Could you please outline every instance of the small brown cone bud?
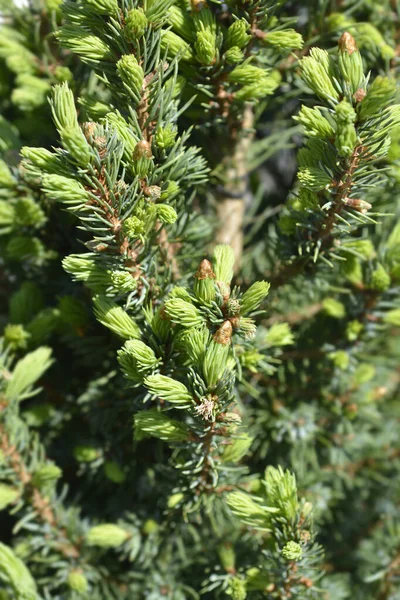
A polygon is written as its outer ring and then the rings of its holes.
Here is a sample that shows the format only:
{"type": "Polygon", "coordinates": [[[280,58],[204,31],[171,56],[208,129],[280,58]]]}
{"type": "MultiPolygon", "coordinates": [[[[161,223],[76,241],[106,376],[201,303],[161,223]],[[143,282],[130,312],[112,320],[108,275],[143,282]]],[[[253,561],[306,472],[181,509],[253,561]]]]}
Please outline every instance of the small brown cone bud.
{"type": "Polygon", "coordinates": [[[359,88],[354,94],[353,96],[355,101],[359,103],[364,99],[367,93],[363,88],[359,88]]]}
{"type": "Polygon", "coordinates": [[[361,199],[349,198],[345,198],[343,202],[347,207],[352,208],[357,211],[363,214],[367,213],[372,207],[373,206],[369,203],[361,199]]]}
{"type": "Polygon", "coordinates": [[[357,51],[358,49],[355,40],[351,34],[347,32],[344,32],[340,38],[338,43],[340,51],[342,52],[346,52],[350,55],[357,51]]]}
{"type": "Polygon", "coordinates": [[[212,265],[210,261],[206,259],[202,260],[197,271],[195,275],[196,279],[201,280],[211,278],[209,279],[214,279],[215,275],[213,271],[212,265]]]}
{"type": "Polygon", "coordinates": [[[196,12],[200,12],[203,9],[208,7],[208,5],[206,1],[204,0],[191,0],[191,6],[192,10],[196,12]]]}
{"type": "Polygon", "coordinates": [[[143,190],[144,194],[149,197],[153,199],[159,199],[161,196],[161,189],[160,187],[156,185],[151,185],[153,186],[146,186],[143,190]]]}
{"type": "Polygon", "coordinates": [[[150,144],[146,140],[142,140],[137,143],[137,144],[133,152],[133,159],[135,160],[139,160],[140,158],[144,158],[151,159],[152,157],[152,153],[150,144]]]}
{"type": "Polygon", "coordinates": [[[90,141],[92,137],[94,137],[97,126],[96,123],[92,122],[89,121],[82,124],[82,130],[87,140],[90,141]]]}
{"type": "Polygon", "coordinates": [[[231,322],[227,319],[220,327],[216,332],[213,337],[214,341],[219,344],[226,345],[230,343],[232,336],[232,332],[233,330],[231,322]]]}

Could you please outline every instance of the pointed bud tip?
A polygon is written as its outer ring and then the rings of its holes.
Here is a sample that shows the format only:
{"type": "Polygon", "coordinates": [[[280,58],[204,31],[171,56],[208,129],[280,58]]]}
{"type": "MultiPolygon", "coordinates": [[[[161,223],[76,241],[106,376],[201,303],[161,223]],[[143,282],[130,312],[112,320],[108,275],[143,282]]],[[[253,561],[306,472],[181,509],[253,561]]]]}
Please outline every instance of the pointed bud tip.
{"type": "Polygon", "coordinates": [[[146,140],[142,140],[137,143],[137,144],[133,153],[133,158],[134,160],[138,160],[141,158],[145,158],[150,159],[152,158],[152,154],[151,145],[146,140]]]}
{"type": "Polygon", "coordinates": [[[198,270],[195,275],[196,279],[202,280],[203,279],[207,279],[209,278],[214,279],[215,275],[213,271],[212,265],[210,261],[206,259],[203,259],[200,264],[198,270]]]}
{"type": "Polygon", "coordinates": [[[216,332],[213,337],[214,341],[219,344],[226,345],[230,343],[232,336],[233,329],[232,324],[229,320],[226,320],[220,327],[216,332]]]}
{"type": "Polygon", "coordinates": [[[338,43],[340,51],[345,52],[346,52],[350,55],[357,51],[358,49],[356,42],[352,35],[348,32],[344,32],[340,38],[338,43]]]}

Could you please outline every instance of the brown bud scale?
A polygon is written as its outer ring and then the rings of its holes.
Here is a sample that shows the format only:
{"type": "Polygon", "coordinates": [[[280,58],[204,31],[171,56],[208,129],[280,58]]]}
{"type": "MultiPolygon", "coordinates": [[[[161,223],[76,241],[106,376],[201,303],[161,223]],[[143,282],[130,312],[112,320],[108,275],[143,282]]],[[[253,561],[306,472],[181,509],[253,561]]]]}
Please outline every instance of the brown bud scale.
{"type": "Polygon", "coordinates": [[[202,260],[197,271],[195,275],[196,279],[200,280],[209,279],[207,278],[214,279],[215,275],[213,271],[212,265],[210,261],[206,259],[205,259],[203,260],[202,260]]]}
{"type": "Polygon", "coordinates": [[[353,37],[349,32],[344,32],[340,38],[338,43],[340,51],[345,52],[346,52],[350,55],[357,51],[358,50],[357,45],[354,38],[353,37]]]}
{"type": "Polygon", "coordinates": [[[232,336],[233,329],[231,322],[227,319],[220,327],[216,332],[213,337],[214,341],[219,344],[226,345],[230,343],[232,336]]]}
{"type": "Polygon", "coordinates": [[[133,158],[134,160],[138,160],[141,158],[145,158],[149,159],[153,157],[152,156],[151,145],[146,140],[142,140],[137,143],[137,144],[133,152],[133,158]]]}

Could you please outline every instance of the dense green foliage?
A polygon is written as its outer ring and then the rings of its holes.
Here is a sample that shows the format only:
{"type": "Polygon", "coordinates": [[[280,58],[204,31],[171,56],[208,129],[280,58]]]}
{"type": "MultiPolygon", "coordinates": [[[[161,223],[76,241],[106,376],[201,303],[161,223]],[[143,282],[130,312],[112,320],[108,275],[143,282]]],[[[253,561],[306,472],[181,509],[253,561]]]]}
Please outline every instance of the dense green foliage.
{"type": "Polygon", "coordinates": [[[400,596],[400,445],[399,441],[400,341],[400,110],[398,84],[400,13],[396,2],[306,0],[302,3],[280,0],[34,0],[26,7],[0,2],[0,545],[0,600],[177,600],[203,598],[290,600],[397,600],[400,596]]]}

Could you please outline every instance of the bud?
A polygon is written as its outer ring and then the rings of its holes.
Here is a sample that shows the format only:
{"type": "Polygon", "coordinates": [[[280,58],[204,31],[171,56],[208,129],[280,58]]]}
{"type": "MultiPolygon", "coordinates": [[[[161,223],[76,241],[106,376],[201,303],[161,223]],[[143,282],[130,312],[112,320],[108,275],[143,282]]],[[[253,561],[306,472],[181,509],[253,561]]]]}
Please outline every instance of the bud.
{"type": "Polygon", "coordinates": [[[335,141],[335,145],[341,156],[349,156],[352,154],[357,142],[357,135],[354,124],[356,120],[356,114],[350,103],[344,98],[335,108],[337,120],[337,128],[335,141]]]}
{"type": "Polygon", "coordinates": [[[148,24],[148,20],[142,8],[138,8],[136,9],[132,9],[128,11],[125,21],[124,33],[125,37],[128,41],[132,43],[141,38],[144,34],[146,30],[148,24]]]}
{"type": "Polygon", "coordinates": [[[140,140],[137,144],[133,152],[132,157],[134,162],[133,167],[136,175],[141,178],[145,178],[147,175],[152,165],[152,156],[151,145],[145,140],[140,140]]]}
{"type": "Polygon", "coordinates": [[[107,478],[114,483],[120,484],[124,482],[126,479],[125,473],[117,463],[113,461],[106,461],[104,464],[104,472],[107,478]]]}
{"type": "Polygon", "coordinates": [[[212,268],[212,264],[205,258],[200,264],[199,268],[195,275],[194,292],[197,298],[207,305],[210,305],[215,298],[216,293],[214,281],[215,275],[212,268]]]}
{"type": "Polygon", "coordinates": [[[267,333],[265,337],[265,342],[270,346],[276,347],[279,346],[290,345],[294,343],[294,337],[292,332],[288,323],[276,323],[271,326],[267,333]]]}
{"type": "Polygon", "coordinates": [[[27,341],[30,337],[30,333],[26,331],[22,325],[14,325],[10,323],[6,325],[3,333],[4,341],[6,347],[13,351],[20,349],[25,349],[27,346],[27,341]]]}
{"type": "Polygon", "coordinates": [[[243,102],[264,98],[268,96],[273,94],[279,85],[280,81],[275,75],[276,74],[272,74],[268,77],[264,75],[262,79],[261,78],[256,82],[246,85],[239,90],[234,93],[235,100],[243,102]]]}
{"type": "Polygon", "coordinates": [[[32,482],[35,487],[41,488],[54,483],[61,477],[62,473],[61,469],[54,464],[47,464],[35,471],[33,477],[32,482]]]}
{"type": "Polygon", "coordinates": [[[138,63],[133,54],[122,55],[120,60],[116,63],[117,72],[123,83],[126,90],[133,99],[138,103],[140,102],[144,77],[144,73],[142,68],[138,63]]]}
{"type": "Polygon", "coordinates": [[[247,34],[248,28],[249,30],[249,25],[245,19],[240,19],[231,24],[228,29],[225,42],[226,49],[230,49],[233,47],[237,47],[240,49],[247,45],[251,38],[251,35],[247,34]]]}
{"type": "Polygon", "coordinates": [[[92,154],[91,149],[82,131],[79,127],[74,126],[61,129],[60,134],[63,146],[80,166],[86,167],[90,161],[92,154]]]}
{"type": "Polygon", "coordinates": [[[234,577],[234,578],[230,580],[228,591],[228,593],[232,598],[232,600],[245,600],[247,596],[246,585],[246,581],[238,577],[234,577]]]}
{"type": "Polygon", "coordinates": [[[400,308],[396,309],[394,309],[389,311],[384,315],[383,320],[384,323],[395,326],[400,327],[400,308]]]}
{"type": "Polygon", "coordinates": [[[26,327],[26,328],[30,335],[30,343],[37,345],[47,340],[50,335],[59,324],[59,320],[60,314],[59,309],[48,307],[39,312],[30,322],[26,327]]]}
{"type": "Polygon", "coordinates": [[[177,57],[184,61],[192,61],[194,57],[193,53],[188,43],[185,42],[182,38],[171,31],[161,30],[161,50],[167,53],[168,58],[173,59],[177,57]]]}
{"type": "Polygon", "coordinates": [[[152,186],[147,186],[143,188],[143,191],[145,195],[153,200],[157,200],[161,198],[161,190],[160,186],[154,185],[150,185],[152,186]]]}
{"type": "Polygon", "coordinates": [[[0,200],[0,233],[4,235],[11,232],[15,221],[15,209],[13,205],[8,201],[0,200]]]}
{"type": "Polygon", "coordinates": [[[229,49],[225,52],[223,56],[225,60],[229,65],[233,65],[239,63],[243,61],[244,57],[242,50],[237,46],[233,46],[233,47],[229,49]]]}
{"type": "Polygon", "coordinates": [[[184,498],[184,494],[182,493],[176,493],[171,495],[168,499],[167,504],[168,508],[172,509],[176,507],[177,505],[181,503],[184,498]]]}
{"type": "Polygon", "coordinates": [[[323,311],[329,316],[336,319],[343,319],[346,315],[345,307],[342,303],[338,301],[333,298],[326,298],[322,303],[323,311]]]}
{"type": "Polygon", "coordinates": [[[171,224],[175,223],[178,217],[178,216],[175,210],[172,206],[165,204],[156,204],[157,217],[162,223],[171,224]]]}
{"type": "Polygon", "coordinates": [[[243,334],[244,335],[246,340],[252,339],[255,336],[256,332],[256,326],[254,320],[250,318],[242,317],[241,317],[239,322],[239,326],[240,330],[243,334]]]}
{"type": "Polygon", "coordinates": [[[143,524],[142,530],[145,535],[150,535],[157,532],[159,530],[159,526],[157,522],[155,520],[151,519],[147,519],[143,524]]]}
{"type": "Polygon", "coordinates": [[[136,413],[134,419],[134,438],[139,441],[147,437],[154,437],[170,443],[186,442],[189,438],[189,431],[186,426],[182,423],[169,418],[163,413],[156,410],[149,410],[136,413]]]}
{"type": "Polygon", "coordinates": [[[36,585],[29,571],[22,560],[18,558],[18,557],[11,548],[0,542],[0,570],[2,577],[2,581],[8,586],[10,586],[15,593],[14,598],[20,598],[26,600],[36,600],[38,596],[36,585]]]}
{"type": "Polygon", "coordinates": [[[290,561],[298,561],[302,559],[303,553],[301,546],[297,542],[293,541],[288,541],[285,545],[282,550],[282,556],[290,561]]]}
{"type": "Polygon", "coordinates": [[[100,455],[100,451],[96,448],[92,446],[88,445],[79,445],[74,447],[73,452],[75,459],[79,462],[88,462],[86,463],[92,462],[97,459],[100,455]]]}
{"type": "Polygon", "coordinates": [[[371,277],[370,287],[375,290],[380,292],[384,292],[390,287],[391,281],[390,275],[388,273],[385,269],[382,264],[378,263],[376,269],[372,272],[371,277]]]}
{"type": "Polygon", "coordinates": [[[345,31],[339,40],[338,64],[342,75],[345,81],[349,86],[351,94],[356,93],[359,88],[363,88],[365,85],[365,81],[362,60],[360,52],[359,52],[355,41],[351,34],[345,31]]]}
{"type": "Polygon", "coordinates": [[[70,589],[79,594],[83,594],[87,592],[88,588],[88,582],[82,571],[79,569],[68,572],[67,582],[70,589]]]}
{"type": "Polygon", "coordinates": [[[132,292],[136,287],[136,280],[132,276],[132,274],[128,271],[122,271],[118,270],[112,272],[110,276],[112,285],[118,293],[124,294],[132,292]]]}
{"type": "Polygon", "coordinates": [[[113,62],[115,58],[110,47],[103,40],[96,36],[90,34],[78,25],[72,24],[62,26],[58,33],[58,39],[62,46],[70,50],[74,53],[81,57],[82,61],[86,63],[113,62]]]}
{"type": "Polygon", "coordinates": [[[179,286],[175,286],[170,292],[169,294],[169,298],[178,298],[186,301],[190,303],[192,302],[192,299],[188,290],[184,287],[179,286]]]}
{"type": "Polygon", "coordinates": [[[73,276],[74,281],[84,281],[88,287],[96,293],[105,293],[108,289],[111,282],[111,278],[109,272],[97,265],[94,259],[83,255],[70,255],[63,259],[62,264],[65,271],[73,276]]]}
{"type": "Polygon", "coordinates": [[[229,444],[223,446],[223,450],[221,454],[221,458],[222,462],[231,462],[236,463],[242,459],[247,453],[254,439],[247,434],[242,434],[237,437],[233,437],[229,439],[229,444]]]}
{"type": "Polygon", "coordinates": [[[395,79],[381,76],[377,76],[369,87],[366,95],[363,99],[358,109],[359,116],[360,120],[364,120],[378,114],[390,106],[394,102],[396,91],[396,83],[395,79]]]}
{"type": "Polygon", "coordinates": [[[279,50],[289,50],[302,49],[304,43],[301,34],[297,33],[294,29],[285,29],[287,30],[274,31],[268,32],[262,39],[264,44],[271,46],[279,50]]]}
{"type": "Polygon", "coordinates": [[[214,387],[223,376],[228,367],[228,361],[230,345],[216,343],[213,339],[209,344],[206,350],[203,362],[203,375],[208,387],[214,387]]]}
{"type": "Polygon", "coordinates": [[[226,319],[213,336],[214,341],[218,344],[227,345],[231,344],[233,328],[231,321],[227,320],[226,319]]]}
{"type": "Polygon", "coordinates": [[[349,367],[350,359],[349,354],[345,351],[340,350],[329,353],[328,357],[331,359],[335,366],[341,370],[345,370],[349,367]]]}
{"type": "Polygon", "coordinates": [[[119,9],[117,0],[86,0],[86,3],[95,13],[110,16],[116,17],[119,13],[119,9]]]}
{"type": "MultiPolygon", "coordinates": [[[[107,124],[110,124],[115,131],[117,138],[123,143],[124,147],[124,159],[130,162],[138,141],[130,125],[129,125],[118,111],[107,114],[105,120],[107,124]]],[[[151,155],[151,149],[150,152],[151,155]]]]}
{"type": "Polygon", "coordinates": [[[341,263],[341,268],[342,272],[348,281],[350,281],[353,285],[358,286],[362,285],[363,281],[363,276],[361,264],[357,257],[353,255],[346,255],[346,262],[341,263]]]}
{"type": "Polygon", "coordinates": [[[192,304],[180,298],[171,298],[165,302],[165,312],[172,322],[180,325],[184,327],[195,327],[203,324],[203,319],[196,307],[192,304]]]}
{"type": "Polygon", "coordinates": [[[331,79],[332,75],[331,59],[326,51],[318,48],[311,48],[310,55],[304,58],[299,61],[300,73],[303,80],[320,98],[331,102],[339,99],[339,94],[333,84],[331,79]]]}
{"type": "Polygon", "coordinates": [[[0,160],[0,186],[4,188],[12,188],[16,185],[16,181],[13,176],[7,164],[2,160],[0,160]]]}
{"type": "Polygon", "coordinates": [[[11,101],[22,111],[31,111],[41,106],[45,103],[51,89],[51,85],[48,80],[27,74],[22,73],[17,76],[16,82],[19,87],[14,88],[11,95],[11,101]]]}
{"type": "Polygon", "coordinates": [[[173,31],[183,38],[189,42],[194,41],[195,34],[192,19],[188,16],[188,12],[179,6],[175,5],[172,5],[169,10],[168,15],[168,22],[172,27],[173,31]]]}
{"type": "Polygon", "coordinates": [[[247,60],[246,62],[238,66],[228,75],[228,79],[230,82],[242,85],[256,84],[261,81],[263,81],[265,77],[265,73],[264,69],[251,65],[247,60]]]}
{"type": "Polygon", "coordinates": [[[124,345],[117,353],[118,357],[118,361],[125,377],[130,380],[136,382],[141,382],[147,373],[152,371],[158,366],[162,359],[157,359],[152,349],[140,340],[135,339],[133,340],[128,340],[124,345]]]}
{"type": "Polygon", "coordinates": [[[96,296],[94,299],[94,311],[96,316],[100,323],[107,327],[117,335],[125,339],[136,339],[140,337],[140,329],[123,308],[119,306],[105,296],[96,296]]]}
{"type": "Polygon", "coordinates": [[[210,65],[215,62],[216,54],[216,37],[214,33],[209,29],[203,28],[197,32],[196,40],[194,46],[196,54],[196,58],[201,64],[206,65],[210,65]]]}
{"type": "MultiPolygon", "coordinates": [[[[16,488],[6,484],[0,482],[0,510],[4,509],[10,504],[14,502],[19,498],[20,494],[19,490],[16,488]]],[[[1,566],[0,569],[1,571],[1,566]]]]}
{"type": "Polygon", "coordinates": [[[234,251],[230,246],[226,245],[219,245],[215,247],[213,256],[214,264],[214,269],[216,280],[229,285],[233,277],[233,268],[235,260],[234,251]]]}
{"type": "Polygon", "coordinates": [[[7,244],[6,249],[6,253],[11,260],[32,260],[33,263],[36,260],[41,261],[45,256],[45,247],[39,238],[35,237],[30,237],[27,235],[12,237],[7,244]]]}
{"type": "Polygon", "coordinates": [[[240,304],[239,300],[233,298],[229,298],[226,303],[225,305],[225,309],[226,313],[229,317],[235,317],[239,315],[240,311],[240,304]]]}
{"type": "Polygon", "coordinates": [[[293,119],[300,123],[305,129],[305,134],[310,137],[326,138],[330,138],[334,137],[335,132],[328,120],[322,114],[318,108],[310,108],[303,105],[298,115],[293,119]]]}
{"type": "Polygon", "coordinates": [[[154,25],[161,25],[166,17],[170,8],[173,3],[174,5],[174,0],[146,0],[146,15],[149,21],[154,25]]]}
{"type": "Polygon", "coordinates": [[[373,207],[370,203],[365,201],[361,199],[353,198],[349,198],[347,197],[343,199],[343,203],[345,206],[363,214],[365,214],[373,207]]]}
{"type": "Polygon", "coordinates": [[[186,386],[180,382],[169,377],[159,374],[147,376],[143,383],[150,393],[164,401],[168,401],[177,408],[186,408],[193,404],[193,398],[186,386]]]}
{"type": "Polygon", "coordinates": [[[43,191],[49,198],[70,206],[76,208],[87,204],[90,198],[84,187],[77,181],[73,179],[59,175],[52,174],[48,175],[46,174],[43,178],[42,187],[43,191]]]}
{"type": "Polygon", "coordinates": [[[78,123],[73,93],[66,83],[53,86],[51,104],[54,122],[58,130],[70,128],[78,127],[78,123]]]}
{"type": "Polygon", "coordinates": [[[248,350],[241,353],[238,358],[240,363],[243,368],[247,368],[253,373],[257,373],[259,365],[264,359],[264,355],[259,353],[255,350],[248,350]]]}
{"type": "Polygon", "coordinates": [[[101,524],[91,528],[86,535],[86,541],[89,546],[96,546],[104,548],[116,548],[122,545],[129,537],[129,533],[117,525],[113,524],[101,524]]]}
{"type": "Polygon", "coordinates": [[[360,321],[356,320],[352,320],[347,324],[346,329],[346,337],[348,341],[353,342],[358,338],[364,327],[364,326],[360,321]]]}
{"type": "Polygon", "coordinates": [[[231,573],[235,573],[235,564],[236,556],[233,545],[230,543],[226,542],[218,545],[217,550],[218,555],[222,566],[226,572],[231,573]]]}
{"type": "Polygon", "coordinates": [[[39,204],[34,201],[32,197],[20,197],[15,203],[15,221],[17,225],[25,227],[33,227],[38,228],[45,224],[46,220],[46,216],[39,204]]]}
{"type": "Polygon", "coordinates": [[[168,181],[166,189],[162,190],[161,195],[161,200],[170,200],[174,198],[179,192],[180,190],[179,185],[177,182],[173,181],[168,181]]]}
{"type": "Polygon", "coordinates": [[[145,222],[137,217],[136,216],[132,216],[123,221],[123,229],[125,234],[130,238],[135,238],[139,237],[143,235],[145,231],[145,222]]]}
{"type": "Polygon", "coordinates": [[[358,386],[368,382],[374,378],[376,373],[376,369],[374,365],[366,363],[360,363],[357,367],[353,375],[353,379],[354,385],[358,386]]]}
{"type": "Polygon", "coordinates": [[[159,127],[156,132],[155,139],[155,143],[159,148],[164,149],[168,149],[174,145],[177,134],[177,130],[171,125],[167,125],[166,127],[159,127]]]}
{"type": "Polygon", "coordinates": [[[243,295],[240,302],[241,304],[241,308],[240,312],[242,315],[253,312],[257,309],[268,294],[270,287],[270,283],[265,281],[261,281],[253,284],[243,295]]]}
{"type": "Polygon", "coordinates": [[[48,150],[44,148],[31,148],[26,146],[21,149],[21,155],[28,160],[35,166],[40,169],[49,173],[54,173],[58,172],[62,169],[62,165],[58,157],[54,154],[48,150]]]}
{"type": "Polygon", "coordinates": [[[343,250],[349,249],[353,252],[355,252],[361,256],[359,257],[363,260],[365,259],[369,260],[375,257],[376,253],[375,249],[370,239],[364,239],[359,239],[353,240],[346,242],[342,245],[343,250]]]}

